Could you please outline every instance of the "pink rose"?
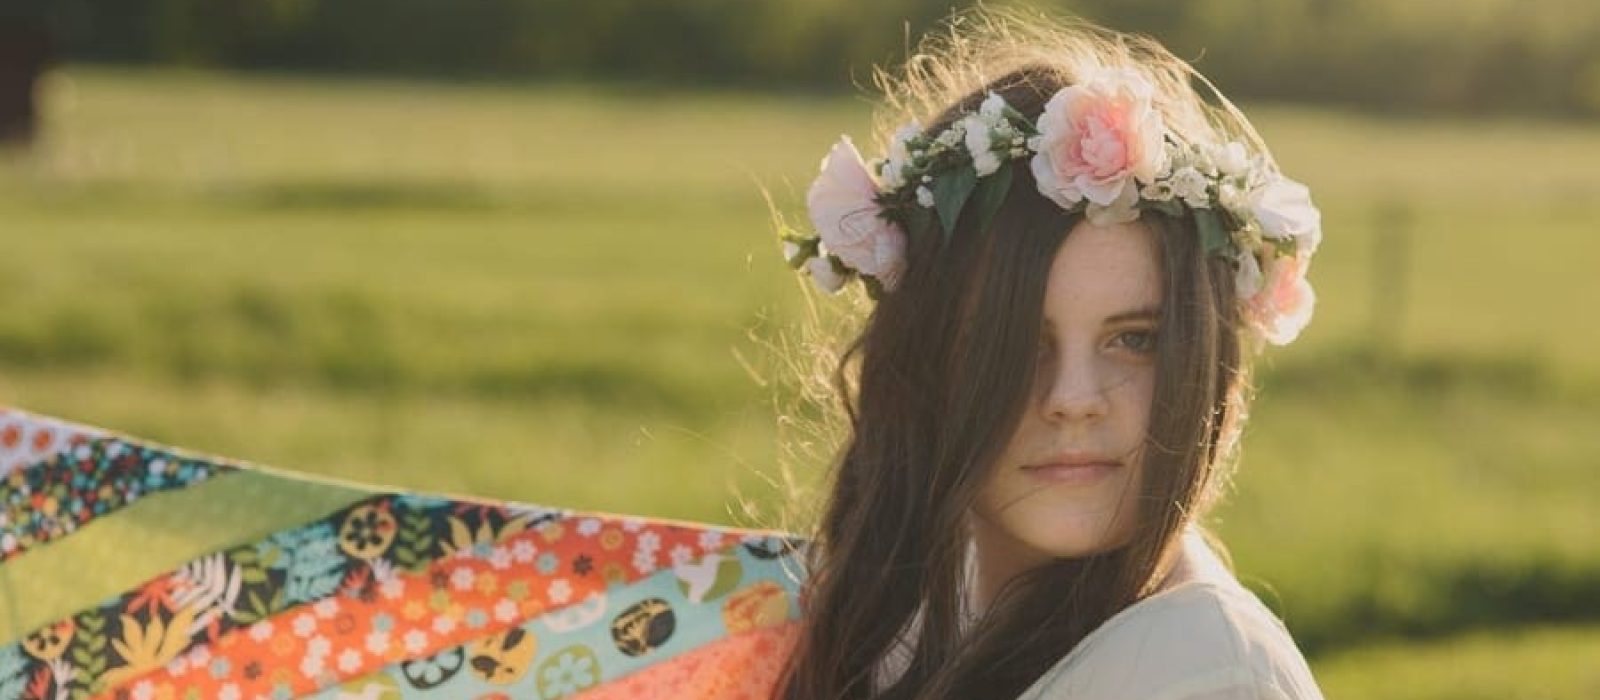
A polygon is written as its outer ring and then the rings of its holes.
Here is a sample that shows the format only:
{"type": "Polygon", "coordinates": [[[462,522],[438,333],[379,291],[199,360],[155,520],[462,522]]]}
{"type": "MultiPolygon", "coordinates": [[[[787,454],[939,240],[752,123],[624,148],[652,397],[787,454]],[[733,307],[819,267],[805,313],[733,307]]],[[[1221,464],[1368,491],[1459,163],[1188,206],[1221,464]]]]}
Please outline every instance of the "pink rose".
{"type": "Polygon", "coordinates": [[[826,250],[855,271],[874,277],[887,289],[893,289],[903,268],[906,241],[904,233],[897,225],[879,216],[881,209],[874,199],[878,189],[859,153],[848,136],[842,136],[822,161],[820,174],[810,186],[807,197],[809,214],[826,250]]]}
{"type": "Polygon", "coordinates": [[[1048,102],[1036,123],[1040,133],[1030,165],[1041,193],[1067,209],[1087,198],[1095,209],[1118,209],[1129,215],[1138,195],[1137,181],[1149,184],[1166,166],[1167,156],[1164,146],[1165,124],[1152,102],[1153,87],[1140,73],[1129,69],[1104,69],[1087,74],[1079,83],[1059,90],[1048,102]]]}
{"type": "Polygon", "coordinates": [[[1286,257],[1273,257],[1267,261],[1260,288],[1245,301],[1246,317],[1262,330],[1266,339],[1274,345],[1285,345],[1294,340],[1310,320],[1316,296],[1305,277],[1309,256],[1290,256],[1286,257]]]}

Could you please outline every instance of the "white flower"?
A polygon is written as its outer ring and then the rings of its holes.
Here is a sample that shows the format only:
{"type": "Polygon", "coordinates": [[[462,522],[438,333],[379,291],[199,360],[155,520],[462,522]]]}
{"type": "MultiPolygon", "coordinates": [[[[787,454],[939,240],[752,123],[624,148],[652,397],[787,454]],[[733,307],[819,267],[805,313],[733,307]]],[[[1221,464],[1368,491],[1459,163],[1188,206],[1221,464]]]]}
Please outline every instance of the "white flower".
{"type": "Polygon", "coordinates": [[[1173,198],[1174,194],[1173,188],[1169,180],[1163,179],[1144,186],[1141,190],[1141,197],[1148,200],[1155,201],[1167,201],[1173,198]]]}
{"type": "Polygon", "coordinates": [[[394,600],[399,598],[404,595],[405,589],[405,584],[404,580],[396,576],[383,581],[379,586],[379,590],[382,596],[387,600],[394,600]]]}
{"type": "Polygon", "coordinates": [[[1297,253],[1303,255],[1313,254],[1321,242],[1320,213],[1311,201],[1308,188],[1297,181],[1278,175],[1261,187],[1252,192],[1250,209],[1261,226],[1264,237],[1281,239],[1290,238],[1295,240],[1297,253]]]}
{"type": "Polygon", "coordinates": [[[316,602],[313,606],[313,612],[319,617],[325,619],[329,618],[338,612],[339,606],[338,598],[325,598],[316,602]]]}
{"type": "Polygon", "coordinates": [[[547,591],[550,601],[558,605],[564,604],[570,600],[571,592],[571,587],[569,582],[563,578],[558,578],[551,583],[547,591]]]}
{"type": "Polygon", "coordinates": [[[653,551],[639,550],[635,552],[632,563],[635,569],[642,574],[648,574],[656,570],[657,566],[657,562],[653,551]]]}
{"type": "Polygon", "coordinates": [[[1163,146],[1166,155],[1162,160],[1162,164],[1151,179],[1150,183],[1169,179],[1174,170],[1189,164],[1189,160],[1186,149],[1169,141],[1164,141],[1163,146]]]}
{"type": "Polygon", "coordinates": [[[1138,189],[1131,185],[1122,190],[1117,199],[1106,206],[1090,200],[1085,208],[1086,218],[1092,223],[1103,226],[1131,222],[1139,218],[1139,213],[1136,207],[1138,199],[1138,189]]]}
{"type": "Polygon", "coordinates": [[[365,648],[370,652],[376,655],[382,655],[388,650],[390,642],[390,638],[387,632],[379,630],[374,630],[369,633],[365,639],[365,648]]]}
{"type": "Polygon", "coordinates": [[[1002,121],[1004,117],[1004,109],[1007,105],[1003,98],[997,93],[990,91],[987,97],[981,104],[978,113],[992,122],[1002,121]]]}
{"type": "Polygon", "coordinates": [[[492,568],[499,570],[504,570],[510,567],[513,561],[510,551],[505,546],[496,546],[491,550],[489,562],[492,568]]]}
{"type": "Polygon", "coordinates": [[[291,624],[293,633],[302,638],[307,637],[315,631],[317,625],[316,620],[311,614],[302,612],[294,618],[291,624]]]}
{"type": "Polygon", "coordinates": [[[1060,90],[1048,101],[1036,124],[1040,133],[1030,165],[1041,193],[1069,210],[1085,199],[1126,216],[1129,191],[1136,202],[1138,183],[1150,183],[1163,168],[1168,157],[1164,142],[1166,127],[1153,102],[1154,88],[1143,75],[1131,69],[1101,69],[1088,72],[1079,82],[1060,90]]]}
{"type": "Polygon", "coordinates": [[[253,641],[260,642],[272,637],[273,625],[270,620],[262,620],[251,625],[248,629],[248,635],[253,641]]]}
{"type": "Polygon", "coordinates": [[[357,650],[352,648],[346,650],[339,655],[337,663],[339,670],[344,673],[351,673],[360,668],[362,662],[361,653],[357,650]]]}
{"type": "Polygon", "coordinates": [[[1225,176],[1240,177],[1247,173],[1250,166],[1250,160],[1244,145],[1236,141],[1231,141],[1220,146],[1213,146],[1210,153],[1211,159],[1218,171],[1225,176]]]}
{"type": "Polygon", "coordinates": [[[512,601],[508,599],[502,599],[496,603],[493,613],[496,620],[502,622],[509,622],[516,618],[518,611],[518,606],[512,601]]]}
{"type": "Polygon", "coordinates": [[[415,655],[420,653],[426,648],[428,641],[427,634],[421,630],[413,629],[404,635],[403,642],[407,653],[415,655]]]}
{"type": "Polygon", "coordinates": [[[1214,159],[1216,154],[1212,148],[1198,144],[1191,144],[1188,148],[1188,164],[1208,176],[1214,176],[1218,174],[1218,168],[1214,159]]]}
{"type": "Polygon", "coordinates": [[[319,635],[308,641],[306,648],[308,654],[319,657],[326,656],[331,650],[331,642],[325,637],[319,635]]]}
{"type": "Polygon", "coordinates": [[[943,145],[948,148],[952,148],[958,144],[963,142],[965,138],[965,131],[963,123],[959,121],[954,123],[943,132],[936,137],[935,142],[943,145]]]}
{"type": "Polygon", "coordinates": [[[935,206],[935,200],[933,194],[929,188],[925,186],[918,186],[915,192],[917,201],[919,205],[925,208],[931,208],[935,206]]]}
{"type": "Polygon", "coordinates": [[[821,172],[811,185],[807,197],[808,210],[813,223],[827,249],[848,267],[876,278],[887,288],[892,289],[904,264],[905,234],[899,227],[881,216],[881,208],[874,200],[877,188],[849,137],[843,136],[821,163],[821,172]]]}
{"type": "Polygon", "coordinates": [[[144,679],[137,682],[131,693],[133,700],[152,700],[154,697],[154,687],[151,681],[144,679]]]}
{"type": "Polygon", "coordinates": [[[903,184],[903,176],[901,171],[891,169],[891,163],[886,159],[877,162],[876,169],[879,181],[883,183],[884,188],[890,190],[896,189],[903,184]]]}
{"type": "Polygon", "coordinates": [[[587,537],[591,537],[599,532],[603,526],[598,518],[583,518],[578,523],[576,530],[580,535],[587,537]]]}
{"type": "Polygon", "coordinates": [[[1247,192],[1229,182],[1223,182],[1218,185],[1218,201],[1225,209],[1243,219],[1250,211],[1250,200],[1247,192]]]}
{"type": "Polygon", "coordinates": [[[680,566],[690,561],[694,558],[694,552],[690,547],[680,544],[671,549],[669,553],[669,558],[673,566],[680,566]]]}
{"type": "Polygon", "coordinates": [[[525,540],[521,540],[512,545],[512,550],[513,558],[519,563],[531,563],[537,554],[537,548],[529,541],[525,540]]]}
{"type": "Polygon", "coordinates": [[[637,546],[642,550],[654,551],[660,548],[660,538],[658,534],[654,532],[646,532],[639,535],[637,539],[637,546]]]}
{"type": "Polygon", "coordinates": [[[469,590],[472,586],[475,579],[475,574],[470,568],[463,566],[455,570],[450,576],[450,583],[455,590],[462,591],[469,590]]]}
{"type": "Polygon", "coordinates": [[[831,261],[826,256],[808,259],[804,267],[819,289],[829,294],[837,293],[846,282],[846,278],[835,270],[831,261]]]}
{"type": "Polygon", "coordinates": [[[721,546],[724,536],[722,532],[714,529],[709,529],[702,532],[699,537],[698,542],[699,546],[704,550],[709,551],[715,551],[721,546]]]}
{"type": "Polygon", "coordinates": [[[432,629],[437,633],[443,635],[448,634],[455,629],[457,622],[454,618],[447,615],[441,615],[435,617],[432,624],[432,629]]]}
{"type": "Polygon", "coordinates": [[[241,691],[236,683],[227,683],[219,689],[217,696],[218,700],[239,700],[241,696],[241,691]]]}
{"type": "Polygon", "coordinates": [[[1184,166],[1173,173],[1169,181],[1175,195],[1181,198],[1192,208],[1209,208],[1209,200],[1207,192],[1209,181],[1204,174],[1192,166],[1184,166]]]}
{"type": "Polygon", "coordinates": [[[309,678],[315,678],[321,674],[324,669],[324,657],[315,655],[309,655],[303,658],[299,668],[303,675],[309,678]]]}
{"type": "Polygon", "coordinates": [[[922,127],[917,120],[913,120],[896,130],[891,139],[887,156],[880,166],[880,175],[888,189],[898,189],[906,184],[905,169],[911,165],[912,157],[906,143],[921,132],[922,127]]]}
{"type": "Polygon", "coordinates": [[[987,176],[995,172],[1002,163],[992,150],[992,138],[989,124],[979,115],[969,114],[961,120],[965,133],[965,145],[972,158],[974,169],[979,177],[987,176]]]}
{"type": "Polygon", "coordinates": [[[1002,164],[1001,158],[991,151],[983,151],[974,154],[972,159],[974,168],[979,177],[986,176],[992,174],[998,170],[1002,164]]]}

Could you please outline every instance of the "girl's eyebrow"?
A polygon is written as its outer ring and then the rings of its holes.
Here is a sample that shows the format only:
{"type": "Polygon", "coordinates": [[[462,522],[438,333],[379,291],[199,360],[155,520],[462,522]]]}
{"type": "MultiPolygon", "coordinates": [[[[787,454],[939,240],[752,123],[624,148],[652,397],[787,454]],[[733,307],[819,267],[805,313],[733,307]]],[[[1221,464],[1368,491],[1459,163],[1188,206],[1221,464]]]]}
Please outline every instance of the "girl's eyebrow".
{"type": "Polygon", "coordinates": [[[1159,321],[1161,314],[1161,307],[1158,305],[1151,305],[1115,314],[1106,318],[1103,323],[1110,324],[1133,320],[1138,320],[1159,321]]]}
{"type": "MultiPolygon", "coordinates": [[[[1104,319],[1103,323],[1112,324],[1132,320],[1160,321],[1161,306],[1157,304],[1117,313],[1104,319]]],[[[1043,320],[1043,326],[1047,329],[1054,329],[1054,322],[1046,316],[1043,320]]]]}

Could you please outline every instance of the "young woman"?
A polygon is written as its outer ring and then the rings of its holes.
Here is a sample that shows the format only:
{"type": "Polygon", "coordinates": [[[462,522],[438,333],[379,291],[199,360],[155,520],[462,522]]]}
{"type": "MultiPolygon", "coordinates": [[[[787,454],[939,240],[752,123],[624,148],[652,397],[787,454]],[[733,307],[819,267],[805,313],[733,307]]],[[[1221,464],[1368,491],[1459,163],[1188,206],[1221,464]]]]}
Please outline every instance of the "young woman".
{"type": "Polygon", "coordinates": [[[828,154],[807,198],[815,235],[785,234],[786,258],[829,293],[857,281],[874,305],[833,373],[849,431],[832,471],[831,491],[809,553],[802,630],[780,692],[785,698],[980,698],[1169,699],[1320,698],[1319,690],[1284,625],[1230,574],[1202,525],[1227,481],[1247,403],[1250,359],[1263,343],[1289,343],[1309,319],[1313,296],[1303,274],[1320,238],[1320,218],[1304,186],[1282,175],[1245,117],[1192,68],[1153,41],[1074,22],[986,10],[959,16],[948,35],[926,42],[898,76],[878,74],[888,94],[886,156],[866,163],[846,136],[828,154]]]}

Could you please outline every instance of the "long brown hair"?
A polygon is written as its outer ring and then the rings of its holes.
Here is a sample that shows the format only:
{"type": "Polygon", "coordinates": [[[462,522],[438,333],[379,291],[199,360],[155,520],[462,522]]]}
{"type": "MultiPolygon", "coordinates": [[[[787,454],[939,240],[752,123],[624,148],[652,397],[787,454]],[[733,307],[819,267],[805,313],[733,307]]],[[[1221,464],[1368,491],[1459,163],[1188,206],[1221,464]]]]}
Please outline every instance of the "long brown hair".
{"type": "MultiPolygon", "coordinates": [[[[848,431],[833,465],[826,504],[807,554],[801,633],[779,696],[794,699],[1015,697],[1108,617],[1153,591],[1186,523],[1198,523],[1224,489],[1247,399],[1247,349],[1241,347],[1232,269],[1227,261],[1204,254],[1193,221],[1147,212],[1141,220],[1156,233],[1164,284],[1154,395],[1143,458],[1144,475],[1134,534],[1128,543],[1111,551],[1042,565],[1009,582],[979,619],[967,625],[966,522],[980,487],[1022,416],[1033,379],[1046,280],[1054,253],[1079,220],[1038,194],[1027,167],[1016,167],[1010,191],[986,231],[964,215],[947,241],[936,236],[908,241],[906,270],[895,290],[880,297],[830,376],[848,431]],[[901,644],[910,649],[903,671],[878,688],[878,676],[901,644]]],[[[955,15],[948,34],[927,39],[898,75],[880,71],[877,78],[887,95],[881,134],[915,116],[934,135],[995,92],[1030,119],[1042,112],[1045,101],[1090,65],[1132,67],[1158,87],[1158,104],[1170,129],[1188,141],[1239,140],[1265,158],[1268,154],[1243,116],[1213,89],[1205,100],[1195,86],[1210,84],[1154,41],[1033,12],[980,10],[955,15]]]]}

